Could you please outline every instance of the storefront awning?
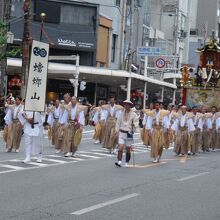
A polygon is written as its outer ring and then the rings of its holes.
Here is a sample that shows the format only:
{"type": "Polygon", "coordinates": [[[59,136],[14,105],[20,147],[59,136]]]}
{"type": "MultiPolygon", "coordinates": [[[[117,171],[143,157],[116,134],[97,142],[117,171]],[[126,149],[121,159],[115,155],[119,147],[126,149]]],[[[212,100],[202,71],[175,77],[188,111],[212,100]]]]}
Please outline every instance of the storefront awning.
{"type": "MultiPolygon", "coordinates": [[[[89,75],[91,79],[92,78],[97,80],[102,78],[102,82],[104,80],[108,81],[104,77],[111,77],[118,78],[119,82],[121,78],[125,79],[131,77],[132,79],[139,80],[143,82],[148,82],[153,84],[170,88],[175,89],[177,89],[176,85],[166,82],[141,75],[134,73],[130,73],[126,71],[120,70],[113,70],[102,68],[93,67],[87,66],[80,66],[79,69],[80,74],[79,77],[83,79],[83,75],[89,75]]],[[[73,78],[73,74],[75,71],[76,67],[75,65],[59,63],[49,62],[48,68],[48,72],[49,78],[64,78],[68,79],[73,78]]],[[[22,67],[22,59],[8,58],[7,61],[7,65],[10,72],[10,68],[14,70],[14,69],[18,69],[22,67]]]]}

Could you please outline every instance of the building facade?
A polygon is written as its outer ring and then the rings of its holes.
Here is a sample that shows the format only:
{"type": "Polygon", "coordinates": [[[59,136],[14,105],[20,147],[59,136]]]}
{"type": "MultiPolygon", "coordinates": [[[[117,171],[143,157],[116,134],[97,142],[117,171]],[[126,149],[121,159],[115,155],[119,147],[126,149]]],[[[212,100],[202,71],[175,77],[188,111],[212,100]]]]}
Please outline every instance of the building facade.
{"type": "MultiPolygon", "coordinates": [[[[85,100],[95,104],[102,99],[107,100],[109,95],[116,96],[119,101],[129,97],[135,92],[139,97],[138,101],[141,106],[145,96],[148,92],[146,88],[150,91],[156,85],[164,88],[168,87],[172,90],[176,90],[176,85],[171,82],[167,82],[163,79],[151,77],[143,75],[144,69],[143,58],[137,56],[136,52],[137,46],[145,45],[149,38],[149,22],[150,0],[113,1],[109,1],[90,0],[86,2],[67,0],[32,0],[31,11],[30,31],[32,39],[41,40],[50,44],[50,56],[64,56],[80,54],[80,66],[79,83],[86,82],[86,89],[79,89],[78,96],[85,100]],[[130,71],[125,68],[125,62],[128,57],[128,44],[132,55],[131,65],[138,66],[130,71]],[[43,11],[46,15],[43,23],[41,23],[40,15],[43,11]],[[131,29],[133,34],[128,34],[131,29]]],[[[67,92],[73,94],[74,88],[71,84],[76,66],[72,61],[60,61],[50,61],[48,68],[48,100],[53,99],[53,100],[67,92]]],[[[23,1],[19,0],[13,0],[11,18],[17,22],[11,22],[10,27],[15,36],[14,44],[19,46],[22,42],[23,26],[23,1]]],[[[9,80],[12,91],[18,75],[22,73],[22,63],[19,57],[16,59],[8,59],[8,74],[12,76],[9,80]]]]}
{"type": "Polygon", "coordinates": [[[213,0],[208,1],[204,0],[194,0],[193,2],[192,0],[192,5],[190,15],[190,29],[189,52],[189,56],[188,63],[193,65],[196,66],[199,64],[199,55],[195,54],[195,50],[200,47],[204,45],[212,34],[214,32],[215,37],[219,40],[220,36],[220,5],[219,1],[213,0]]]}

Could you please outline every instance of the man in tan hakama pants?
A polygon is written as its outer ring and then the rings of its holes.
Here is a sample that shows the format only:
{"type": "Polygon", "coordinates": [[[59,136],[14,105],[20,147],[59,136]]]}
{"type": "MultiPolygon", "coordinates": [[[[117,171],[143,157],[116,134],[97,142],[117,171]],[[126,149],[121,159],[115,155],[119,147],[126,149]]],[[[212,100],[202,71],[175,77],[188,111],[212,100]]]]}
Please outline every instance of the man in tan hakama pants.
{"type": "Polygon", "coordinates": [[[62,144],[62,139],[61,141],[58,137],[59,135],[58,133],[60,125],[60,121],[63,114],[63,111],[61,107],[60,102],[59,100],[56,100],[55,105],[50,108],[49,109],[48,124],[50,125],[52,132],[52,145],[54,145],[56,150],[56,153],[60,153],[62,144]]]}
{"type": "Polygon", "coordinates": [[[177,154],[175,155],[186,155],[188,154],[189,136],[190,133],[195,131],[195,127],[192,120],[193,115],[192,114],[187,112],[187,108],[186,106],[182,106],[181,108],[181,112],[180,113],[175,120],[172,126],[172,130],[175,132],[176,136],[174,152],[177,154]]]}
{"type": "Polygon", "coordinates": [[[7,112],[6,117],[5,115],[5,120],[8,125],[8,136],[6,144],[7,152],[11,152],[13,148],[16,151],[14,152],[19,152],[19,150],[22,134],[22,125],[19,120],[18,118],[18,114],[22,111],[23,111],[22,99],[21,97],[17,97],[15,100],[15,104],[11,106],[7,112]]]}
{"type": "Polygon", "coordinates": [[[160,108],[160,103],[159,102],[155,103],[155,110],[145,113],[149,116],[148,117],[146,126],[147,130],[151,137],[151,144],[150,142],[151,148],[151,158],[155,159],[154,160],[153,163],[157,163],[159,162],[162,155],[164,144],[164,134],[167,130],[169,127],[168,121],[168,117],[169,111],[168,111],[161,109],[160,108]]]}
{"type": "Polygon", "coordinates": [[[115,136],[115,127],[117,119],[120,115],[123,108],[122,106],[118,105],[115,104],[115,100],[112,96],[110,99],[110,104],[102,106],[101,116],[101,120],[104,125],[105,123],[105,131],[103,143],[103,147],[108,149],[110,153],[115,153],[115,149],[117,141],[116,137],[115,136]]]}
{"type": "Polygon", "coordinates": [[[63,148],[64,156],[67,157],[73,156],[74,157],[76,152],[78,148],[75,144],[74,138],[77,131],[77,130],[82,133],[82,130],[85,123],[85,119],[84,110],[82,106],[78,104],[77,99],[74,95],[71,99],[71,104],[69,108],[65,110],[65,111],[62,117],[61,122],[62,126],[66,126],[65,127],[63,142],[63,148]]]}

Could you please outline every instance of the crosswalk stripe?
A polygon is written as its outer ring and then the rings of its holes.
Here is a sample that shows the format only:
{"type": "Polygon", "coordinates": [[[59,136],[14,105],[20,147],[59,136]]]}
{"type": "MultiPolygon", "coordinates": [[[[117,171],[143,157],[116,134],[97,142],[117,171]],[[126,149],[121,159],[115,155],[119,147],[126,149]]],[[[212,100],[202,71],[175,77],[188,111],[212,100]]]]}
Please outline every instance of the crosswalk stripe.
{"type": "Polygon", "coordinates": [[[40,163],[34,162],[30,162],[27,164],[29,164],[42,167],[44,166],[48,166],[48,164],[40,163]]]}
{"type": "Polygon", "coordinates": [[[147,151],[146,150],[136,149],[135,147],[134,152],[141,152],[146,153],[147,151]]]}
{"type": "Polygon", "coordinates": [[[46,155],[46,157],[61,158],[63,158],[63,156],[59,155],[46,155]]]}
{"type": "Polygon", "coordinates": [[[91,152],[93,154],[103,156],[110,157],[114,157],[114,155],[107,154],[103,153],[91,152]]]}
{"type": "MultiPolygon", "coordinates": [[[[27,163],[31,165],[42,166],[48,166],[48,164],[41,163],[33,162],[29,162],[27,163]]],[[[22,162],[22,160],[14,159],[9,161],[18,162],[22,162]]]]}
{"type": "Polygon", "coordinates": [[[44,161],[48,161],[62,164],[67,163],[69,162],[66,161],[53,159],[45,158],[44,157],[44,161]]]}
{"type": "Polygon", "coordinates": [[[96,159],[99,159],[100,157],[90,155],[86,155],[91,153],[90,152],[82,151],[78,152],[79,153],[79,157],[80,156],[96,159]]]}
{"type": "Polygon", "coordinates": [[[105,153],[110,152],[108,150],[103,148],[104,149],[92,149],[91,151],[103,152],[107,152],[105,153]]]}
{"type": "Polygon", "coordinates": [[[71,157],[68,159],[79,161],[84,161],[85,159],[73,157],[71,157]]]}
{"type": "Polygon", "coordinates": [[[22,167],[11,165],[0,164],[0,167],[11,168],[9,169],[19,170],[23,170],[26,168],[22,167]]]}
{"type": "Polygon", "coordinates": [[[82,132],[83,134],[92,133],[94,132],[94,130],[90,130],[88,131],[84,131],[82,132]]]}
{"type": "MultiPolygon", "coordinates": [[[[85,159],[73,157],[68,157],[68,159],[72,160],[81,161],[85,160],[85,159]]],[[[63,158],[63,156],[57,155],[48,155],[47,157],[61,158],[63,158]]]]}
{"type": "Polygon", "coordinates": [[[82,138],[82,141],[88,140],[92,140],[94,138],[82,138]]]}
{"type": "Polygon", "coordinates": [[[150,148],[138,146],[134,146],[135,149],[146,150],[150,150],[150,148]]]}

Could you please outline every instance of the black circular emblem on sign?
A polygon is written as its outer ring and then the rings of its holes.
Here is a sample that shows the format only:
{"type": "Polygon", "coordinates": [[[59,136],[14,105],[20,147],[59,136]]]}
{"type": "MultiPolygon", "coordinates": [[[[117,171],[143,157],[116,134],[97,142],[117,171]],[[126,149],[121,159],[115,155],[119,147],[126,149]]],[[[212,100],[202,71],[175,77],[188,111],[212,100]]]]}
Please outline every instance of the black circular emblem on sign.
{"type": "Polygon", "coordinates": [[[40,49],[39,47],[35,47],[33,50],[34,55],[37,56],[45,57],[47,54],[47,52],[44,48],[40,49]]]}
{"type": "Polygon", "coordinates": [[[47,51],[45,49],[41,49],[40,51],[40,55],[41,57],[45,57],[47,55],[47,51]]]}
{"type": "Polygon", "coordinates": [[[33,50],[33,52],[35,56],[39,56],[40,52],[40,48],[39,47],[35,47],[33,50]]]}

